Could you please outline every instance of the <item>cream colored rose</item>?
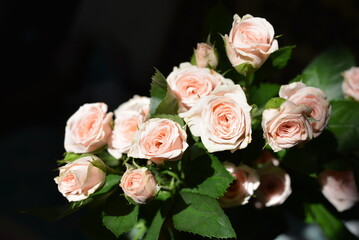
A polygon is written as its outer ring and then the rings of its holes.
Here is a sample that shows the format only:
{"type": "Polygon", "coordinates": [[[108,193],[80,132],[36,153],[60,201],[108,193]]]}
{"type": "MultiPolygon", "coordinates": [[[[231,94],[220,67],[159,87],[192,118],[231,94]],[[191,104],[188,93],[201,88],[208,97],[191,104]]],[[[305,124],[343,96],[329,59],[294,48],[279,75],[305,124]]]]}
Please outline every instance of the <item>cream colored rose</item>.
{"type": "Polygon", "coordinates": [[[102,187],[106,180],[106,173],[103,171],[106,167],[102,160],[97,157],[93,155],[94,156],[86,156],[78,159],[59,168],[59,176],[54,179],[58,185],[58,189],[62,194],[63,196],[67,198],[69,202],[83,200],[87,198],[98,189],[102,187]]]}
{"type": "Polygon", "coordinates": [[[270,146],[275,152],[279,151],[283,149],[290,148],[298,144],[313,138],[313,131],[309,121],[306,116],[310,114],[311,108],[307,106],[303,105],[297,105],[289,101],[285,101],[278,109],[273,108],[264,110],[262,116],[262,126],[264,137],[267,141],[270,146]]]}
{"type": "Polygon", "coordinates": [[[107,105],[104,103],[92,103],[90,104],[85,104],[78,109],[69,119],[66,126],[65,133],[65,138],[64,147],[67,152],[82,153],[87,153],[92,152],[106,145],[111,136],[112,128],[111,124],[112,122],[112,113],[107,113],[107,105]]]}
{"type": "Polygon", "coordinates": [[[282,204],[288,198],[292,191],[291,188],[291,181],[289,176],[282,168],[272,165],[268,165],[259,169],[258,172],[260,179],[260,183],[259,188],[254,192],[257,197],[257,202],[254,204],[257,208],[274,206],[282,204]]]}
{"type": "Polygon", "coordinates": [[[343,72],[342,75],[344,78],[344,80],[342,84],[342,90],[345,96],[354,98],[357,101],[359,101],[359,67],[353,67],[343,72]]]}
{"type": "Polygon", "coordinates": [[[353,206],[359,201],[359,194],[357,188],[352,170],[343,171],[325,170],[319,175],[318,180],[322,187],[322,193],[333,206],[340,212],[350,209],[353,206]]]}
{"type": "Polygon", "coordinates": [[[294,82],[293,83],[286,85],[281,86],[279,93],[279,96],[288,100],[298,105],[303,104],[312,108],[310,115],[313,120],[310,120],[313,131],[313,136],[315,137],[319,136],[327,125],[330,117],[331,111],[331,107],[325,92],[318,88],[306,86],[303,82],[294,82]]]}
{"type": "Polygon", "coordinates": [[[224,39],[228,58],[234,67],[235,67],[243,63],[250,63],[254,68],[258,68],[265,62],[269,55],[278,49],[278,43],[274,36],[274,31],[273,27],[266,19],[252,16],[247,14],[241,18],[236,13],[229,35],[224,35],[224,39]]]}
{"type": "Polygon", "coordinates": [[[199,43],[198,42],[197,47],[195,50],[195,55],[196,63],[198,67],[203,68],[207,67],[216,68],[218,64],[218,60],[214,49],[213,46],[211,46],[205,43],[199,43]]]}
{"type": "Polygon", "coordinates": [[[179,160],[186,149],[187,149],[188,145],[186,141],[187,139],[187,134],[178,123],[173,121],[169,119],[159,118],[152,118],[145,122],[139,126],[139,131],[135,133],[133,138],[131,147],[128,153],[128,156],[136,158],[150,159],[153,162],[159,164],[166,160],[171,161],[179,160]]]}
{"type": "Polygon", "coordinates": [[[235,165],[227,162],[223,164],[226,168],[232,175],[235,179],[227,190],[222,197],[219,198],[219,202],[221,207],[225,208],[229,207],[233,207],[246,204],[260,184],[258,175],[255,169],[253,169],[246,165],[235,166],[235,165]]]}
{"type": "Polygon", "coordinates": [[[201,140],[208,151],[213,152],[228,150],[234,151],[245,148],[251,141],[251,119],[250,115],[251,107],[248,105],[245,94],[239,85],[223,85],[215,89],[210,95],[203,97],[187,112],[180,115],[188,125],[192,134],[201,137],[201,140]]]}
{"type": "Polygon", "coordinates": [[[149,112],[150,106],[150,98],[146,97],[141,97],[136,95],[128,101],[122,104],[114,111],[115,115],[114,127],[110,141],[109,140],[108,152],[116,158],[120,158],[123,153],[127,153],[130,149],[132,137],[138,130],[138,125],[148,120],[150,116],[149,112]]]}
{"type": "Polygon", "coordinates": [[[225,84],[234,84],[232,80],[224,78],[222,75],[208,68],[200,68],[189,63],[181,63],[178,69],[175,67],[173,71],[167,76],[168,90],[178,99],[179,107],[178,112],[181,113],[188,111],[200,98],[209,95],[217,86],[225,84]]]}
{"type": "Polygon", "coordinates": [[[128,169],[124,174],[121,179],[120,186],[126,195],[130,197],[134,201],[140,204],[144,204],[156,196],[156,195],[160,189],[158,185],[156,180],[153,175],[146,167],[143,167],[138,169],[128,169]]]}

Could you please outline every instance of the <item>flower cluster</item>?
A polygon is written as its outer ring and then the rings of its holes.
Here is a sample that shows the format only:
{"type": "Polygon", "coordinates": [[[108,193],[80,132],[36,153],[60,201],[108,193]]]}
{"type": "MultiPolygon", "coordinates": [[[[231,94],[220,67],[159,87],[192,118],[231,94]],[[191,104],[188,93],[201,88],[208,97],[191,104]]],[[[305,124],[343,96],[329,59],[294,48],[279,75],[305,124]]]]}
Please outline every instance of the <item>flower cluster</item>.
{"type": "MultiPolygon", "coordinates": [[[[87,103],[80,107],[69,119],[66,126],[64,147],[66,151],[59,174],[55,179],[59,190],[70,202],[81,202],[80,206],[98,200],[117,206],[116,198],[125,198],[133,207],[129,211],[132,218],[107,208],[103,215],[103,224],[117,236],[137,228],[138,209],[154,208],[161,214],[156,216],[156,224],[163,224],[166,219],[173,219],[174,229],[217,238],[233,238],[240,230],[230,224],[226,211],[240,211],[242,205],[251,206],[255,211],[284,204],[293,193],[292,183],[304,175],[306,180],[315,178],[315,182],[322,190],[323,196],[339,211],[348,210],[359,201],[359,197],[352,170],[344,164],[343,172],[336,169],[323,149],[315,153],[305,150],[313,148],[313,144],[326,145],[325,139],[334,136],[338,144],[333,150],[336,158],[350,155],[351,162],[356,161],[352,154],[357,147],[347,147],[348,137],[335,127],[358,121],[355,116],[344,121],[339,119],[342,112],[337,99],[333,98],[325,84],[313,83],[305,72],[289,84],[281,85],[266,82],[255,77],[264,65],[280,69],[288,62],[293,46],[280,48],[272,25],[265,19],[248,15],[241,17],[235,14],[231,31],[223,36],[226,59],[219,59],[218,51],[212,43],[198,43],[191,61],[182,63],[165,77],[158,70],[152,79],[151,96],[135,96],[110,113],[105,103],[87,103]],[[300,168],[300,157],[307,158],[304,163],[317,166],[312,169],[300,168]],[[222,63],[228,61],[233,69],[221,69],[222,63]],[[156,201],[161,203],[159,207],[150,203],[156,201]],[[222,222],[220,227],[211,218],[222,222]],[[198,226],[199,221],[207,227],[203,228],[198,226]],[[128,221],[124,227],[121,221],[128,221]]],[[[342,83],[343,98],[339,100],[358,109],[357,102],[359,98],[359,68],[351,67],[334,72],[342,83]]],[[[161,228],[150,223],[144,232],[158,237],[161,228]]]]}

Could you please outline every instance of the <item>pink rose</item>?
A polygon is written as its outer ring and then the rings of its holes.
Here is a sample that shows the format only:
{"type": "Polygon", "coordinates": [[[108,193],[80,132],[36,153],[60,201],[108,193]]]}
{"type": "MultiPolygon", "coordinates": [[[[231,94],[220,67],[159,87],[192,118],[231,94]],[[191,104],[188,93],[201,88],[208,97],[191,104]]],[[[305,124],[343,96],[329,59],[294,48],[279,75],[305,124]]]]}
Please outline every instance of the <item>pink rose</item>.
{"type": "Polygon", "coordinates": [[[259,169],[258,171],[260,179],[260,186],[255,192],[258,201],[254,204],[257,208],[274,206],[282,204],[288,197],[291,193],[291,183],[289,175],[281,168],[273,165],[267,165],[267,166],[259,169]]]}
{"type": "Polygon", "coordinates": [[[156,196],[156,195],[160,189],[158,185],[156,180],[153,175],[146,167],[143,167],[138,169],[128,169],[124,174],[121,179],[120,186],[126,195],[130,197],[135,202],[140,204],[144,204],[156,196]]]}
{"type": "Polygon", "coordinates": [[[331,112],[331,107],[327,98],[327,95],[321,89],[313,87],[307,87],[304,83],[300,82],[293,82],[293,83],[286,85],[281,86],[279,93],[279,96],[288,100],[298,105],[303,104],[312,108],[310,116],[314,119],[310,122],[313,129],[313,136],[316,137],[320,135],[325,127],[327,126],[331,112]]]}
{"type": "Polygon", "coordinates": [[[111,135],[112,129],[111,122],[112,124],[112,113],[107,113],[107,105],[103,103],[94,103],[90,104],[85,104],[79,108],[77,112],[72,115],[67,122],[65,133],[65,138],[64,147],[67,152],[82,153],[87,153],[92,152],[106,145],[111,135]]]}
{"type": "Polygon", "coordinates": [[[148,120],[150,116],[149,112],[150,106],[150,98],[146,97],[141,97],[136,95],[128,101],[122,104],[114,111],[115,115],[114,127],[110,141],[109,140],[108,152],[116,158],[120,158],[123,153],[128,153],[130,148],[133,135],[137,132],[139,124],[144,122],[148,120]]]}
{"type": "Polygon", "coordinates": [[[227,190],[222,197],[219,198],[220,205],[224,208],[237,206],[246,204],[255,191],[259,185],[259,178],[257,172],[253,169],[245,165],[236,166],[230,163],[225,163],[224,165],[226,168],[232,175],[235,179],[227,190]]]}
{"type": "Polygon", "coordinates": [[[290,148],[298,144],[313,138],[313,131],[309,121],[306,116],[311,112],[311,108],[302,104],[301,105],[297,105],[289,101],[285,101],[280,107],[279,109],[273,108],[264,110],[262,116],[262,127],[265,138],[272,149],[277,152],[283,149],[290,148]]]}
{"type": "Polygon", "coordinates": [[[197,47],[195,50],[195,57],[197,66],[201,68],[209,67],[212,68],[216,68],[218,64],[218,60],[214,49],[213,46],[211,46],[205,43],[199,43],[198,42],[197,47]]]}
{"type": "Polygon", "coordinates": [[[319,175],[318,179],[322,187],[322,193],[333,206],[340,212],[350,209],[353,206],[359,201],[359,194],[357,188],[352,170],[343,171],[325,170],[319,175]]]}
{"type": "Polygon", "coordinates": [[[234,151],[245,148],[251,141],[251,119],[250,115],[251,107],[248,105],[245,94],[239,85],[223,85],[215,89],[210,95],[203,97],[187,112],[180,115],[188,125],[192,134],[201,137],[201,140],[208,151],[213,152],[228,150],[234,151]]]}
{"type": "Polygon", "coordinates": [[[269,151],[265,150],[263,150],[261,155],[256,159],[255,164],[260,165],[258,166],[265,165],[271,164],[275,166],[279,166],[279,160],[274,157],[269,151]]]}
{"type": "Polygon", "coordinates": [[[177,98],[179,103],[179,107],[178,112],[181,113],[188,111],[201,97],[209,95],[217,86],[225,84],[235,84],[229,79],[225,79],[222,75],[218,73],[213,70],[206,68],[200,68],[189,63],[182,63],[179,68],[175,68],[167,77],[168,88],[171,93],[177,98]]]}
{"type": "Polygon", "coordinates": [[[359,101],[359,67],[353,67],[343,72],[342,75],[344,78],[344,80],[342,84],[342,90],[345,96],[351,97],[355,99],[357,101],[359,101]]]}
{"type": "Polygon", "coordinates": [[[166,160],[172,161],[179,160],[186,149],[187,149],[188,145],[186,141],[187,139],[187,134],[178,123],[168,119],[156,118],[152,118],[145,122],[139,126],[139,131],[135,133],[133,138],[131,147],[128,153],[128,156],[136,158],[140,158],[149,159],[153,162],[159,164],[166,160]]]}
{"type": "Polygon", "coordinates": [[[58,185],[58,189],[70,202],[74,201],[78,201],[86,199],[89,195],[93,193],[98,189],[102,187],[106,180],[106,174],[104,170],[106,166],[101,159],[93,155],[94,156],[88,156],[82,157],[78,159],[59,168],[59,176],[54,179],[58,185]]]}
{"type": "Polygon", "coordinates": [[[228,58],[234,67],[244,63],[250,63],[254,68],[258,68],[265,62],[269,55],[278,49],[278,43],[276,39],[274,39],[274,30],[271,24],[263,18],[255,17],[247,14],[241,18],[236,14],[229,34],[224,36],[224,39],[228,58]]]}

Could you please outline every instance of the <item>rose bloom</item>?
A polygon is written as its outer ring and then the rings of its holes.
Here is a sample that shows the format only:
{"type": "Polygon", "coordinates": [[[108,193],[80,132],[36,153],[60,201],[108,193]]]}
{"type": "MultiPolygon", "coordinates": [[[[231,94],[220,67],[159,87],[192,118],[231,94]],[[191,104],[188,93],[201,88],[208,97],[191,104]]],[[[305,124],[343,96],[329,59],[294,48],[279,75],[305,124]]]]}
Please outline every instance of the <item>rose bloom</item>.
{"type": "Polygon", "coordinates": [[[131,147],[128,153],[128,156],[136,158],[140,158],[149,159],[154,163],[159,164],[166,160],[172,161],[179,160],[188,146],[187,141],[187,134],[178,123],[173,121],[169,119],[159,118],[152,118],[145,122],[139,126],[139,131],[135,133],[133,138],[131,147]]]}
{"type": "Polygon", "coordinates": [[[237,167],[233,164],[227,162],[223,164],[229,172],[230,172],[235,179],[230,185],[230,186],[227,190],[222,197],[219,198],[219,202],[221,207],[225,208],[229,207],[233,207],[246,204],[255,191],[259,185],[259,178],[256,170],[251,168],[246,165],[241,165],[237,167]]]}
{"type": "Polygon", "coordinates": [[[188,111],[201,97],[209,95],[217,86],[225,84],[234,84],[232,80],[224,78],[222,75],[208,68],[202,68],[192,65],[189,63],[183,63],[177,68],[175,67],[173,71],[167,76],[168,90],[178,99],[179,107],[178,112],[181,113],[188,111]]]}
{"type": "Polygon", "coordinates": [[[342,90],[345,96],[351,97],[355,99],[357,101],[359,101],[359,67],[353,67],[343,72],[342,75],[344,78],[344,80],[342,84],[342,90]]]}
{"type": "Polygon", "coordinates": [[[319,175],[318,180],[322,187],[322,193],[333,206],[340,212],[350,209],[353,206],[359,201],[359,194],[357,188],[352,170],[340,171],[329,170],[325,170],[319,175]]]}
{"type": "Polygon", "coordinates": [[[192,134],[201,137],[201,140],[206,148],[210,152],[214,152],[226,150],[230,150],[233,152],[238,149],[244,149],[251,141],[251,119],[250,114],[251,108],[248,104],[244,93],[239,85],[223,85],[215,89],[210,95],[203,97],[187,112],[180,115],[188,125],[192,134]]]}
{"type": "Polygon", "coordinates": [[[282,204],[289,196],[292,192],[291,187],[291,181],[289,176],[282,168],[272,165],[268,165],[258,170],[260,179],[260,183],[259,187],[255,192],[258,201],[254,204],[257,208],[274,206],[282,204]]]}
{"type": "Polygon", "coordinates": [[[149,112],[150,106],[150,98],[146,97],[141,97],[136,95],[128,101],[122,104],[114,111],[115,115],[114,127],[111,138],[109,142],[108,151],[110,154],[116,158],[120,158],[123,153],[127,153],[130,149],[132,137],[138,130],[138,125],[148,120],[150,116],[149,112]]]}
{"type": "Polygon", "coordinates": [[[196,63],[198,67],[203,68],[207,67],[216,68],[218,64],[218,60],[214,49],[213,46],[211,46],[205,43],[199,43],[198,42],[197,47],[195,50],[195,55],[196,63]]]}
{"type": "Polygon", "coordinates": [[[78,109],[69,119],[66,126],[65,133],[65,138],[64,147],[67,152],[82,153],[87,153],[92,152],[106,145],[111,136],[112,128],[112,113],[107,113],[107,105],[104,103],[92,103],[90,104],[85,104],[78,109]]]}
{"type": "Polygon", "coordinates": [[[309,121],[306,116],[311,112],[311,108],[302,104],[301,105],[297,105],[289,101],[286,101],[281,105],[279,109],[273,108],[264,110],[262,116],[262,126],[264,137],[267,141],[270,146],[275,152],[279,151],[283,149],[290,148],[302,142],[309,140],[313,138],[313,131],[309,121]]]}
{"type": "Polygon", "coordinates": [[[153,175],[146,167],[143,167],[138,169],[128,169],[124,174],[121,179],[120,186],[126,195],[130,197],[134,201],[140,204],[144,204],[153,198],[157,194],[160,189],[158,185],[156,180],[153,175]]]}
{"type": "Polygon", "coordinates": [[[314,120],[310,122],[313,129],[313,136],[316,137],[320,135],[325,127],[327,126],[331,112],[331,107],[328,100],[325,92],[318,88],[306,86],[303,82],[294,82],[287,85],[282,85],[279,92],[279,96],[288,100],[298,105],[303,104],[312,108],[310,115],[314,120]]]}
{"type": "Polygon", "coordinates": [[[261,155],[256,159],[255,164],[260,165],[266,165],[271,164],[275,166],[279,166],[279,160],[274,157],[269,151],[265,150],[263,150],[261,155]]]}
{"type": "Polygon", "coordinates": [[[254,68],[258,68],[265,62],[269,55],[278,49],[278,43],[276,39],[274,39],[274,31],[273,27],[266,19],[252,16],[248,14],[240,18],[236,13],[229,35],[224,35],[224,39],[228,58],[234,67],[244,63],[250,63],[254,68]]]}
{"type": "Polygon", "coordinates": [[[83,200],[100,188],[102,187],[106,180],[106,174],[103,169],[106,167],[102,160],[97,157],[93,155],[94,156],[86,156],[78,159],[59,168],[59,176],[54,179],[58,185],[58,189],[70,202],[83,200]],[[101,168],[100,170],[99,165],[101,168]]]}

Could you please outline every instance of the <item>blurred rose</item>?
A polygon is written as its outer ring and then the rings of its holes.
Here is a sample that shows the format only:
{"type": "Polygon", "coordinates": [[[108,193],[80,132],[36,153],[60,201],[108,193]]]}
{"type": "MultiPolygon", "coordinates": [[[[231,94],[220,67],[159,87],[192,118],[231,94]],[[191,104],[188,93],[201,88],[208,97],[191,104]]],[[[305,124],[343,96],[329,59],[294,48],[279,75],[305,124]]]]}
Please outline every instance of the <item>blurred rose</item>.
{"type": "Polygon", "coordinates": [[[300,82],[293,82],[293,83],[286,85],[281,86],[279,93],[279,96],[288,100],[298,105],[303,104],[312,108],[310,116],[314,119],[310,122],[313,129],[313,136],[315,137],[319,136],[327,125],[331,112],[331,107],[327,98],[327,96],[321,89],[313,87],[307,87],[304,83],[300,82]]]}
{"type": "Polygon", "coordinates": [[[268,165],[258,170],[260,180],[260,184],[259,188],[254,192],[257,197],[257,201],[255,205],[257,208],[274,206],[282,204],[288,197],[291,193],[291,183],[289,175],[281,168],[273,165],[268,165]]]}
{"type": "Polygon", "coordinates": [[[145,122],[139,126],[139,131],[135,133],[133,138],[131,147],[128,153],[128,156],[136,158],[140,158],[149,159],[153,162],[159,164],[166,160],[172,161],[179,160],[186,149],[187,149],[188,145],[186,141],[187,139],[187,134],[178,123],[168,119],[156,118],[152,118],[145,122]]]}
{"type": "Polygon", "coordinates": [[[70,202],[74,201],[78,201],[86,199],[89,195],[93,193],[98,189],[105,183],[106,179],[106,174],[104,171],[106,167],[102,160],[97,157],[93,155],[94,156],[86,156],[78,159],[59,168],[59,176],[54,179],[58,185],[58,189],[70,202]]]}
{"type": "Polygon", "coordinates": [[[148,120],[149,116],[150,102],[150,98],[146,97],[141,97],[136,95],[128,101],[120,105],[115,111],[115,116],[114,127],[110,141],[109,140],[108,152],[116,158],[120,158],[123,153],[127,153],[130,149],[132,137],[138,129],[138,125],[148,120]]]}
{"type": "Polygon", "coordinates": [[[261,155],[256,159],[255,164],[262,165],[266,165],[271,164],[275,166],[279,166],[279,162],[269,151],[265,150],[263,150],[261,155]]]}
{"type": "Polygon", "coordinates": [[[178,99],[179,107],[178,112],[181,113],[188,111],[200,98],[209,95],[217,86],[225,84],[234,84],[232,80],[226,79],[220,74],[211,69],[205,68],[200,68],[189,63],[181,63],[179,68],[175,67],[173,71],[168,75],[167,80],[169,91],[178,99]]]}
{"type": "Polygon", "coordinates": [[[146,167],[143,167],[138,169],[128,169],[124,174],[121,179],[120,186],[123,189],[124,193],[137,203],[144,204],[153,198],[161,188],[158,185],[156,180],[153,175],[146,167]]]}
{"type": "Polygon", "coordinates": [[[224,208],[237,206],[246,204],[252,195],[259,185],[259,178],[256,170],[251,168],[246,165],[241,165],[237,167],[233,164],[227,162],[223,164],[226,168],[232,175],[235,179],[230,185],[230,186],[224,194],[219,200],[220,205],[224,208]]]}
{"type": "Polygon", "coordinates": [[[289,101],[285,101],[280,107],[279,109],[273,108],[264,110],[262,116],[262,126],[264,137],[267,141],[270,146],[275,152],[279,151],[283,149],[290,148],[302,142],[312,139],[313,135],[313,131],[309,121],[306,116],[311,112],[311,108],[307,106],[303,105],[297,105],[289,101]]]}
{"type": "Polygon", "coordinates": [[[201,68],[209,67],[212,68],[216,68],[218,64],[218,60],[214,49],[213,46],[211,46],[205,43],[199,43],[198,42],[197,47],[195,50],[195,57],[197,66],[201,68]]]}
{"type": "Polygon", "coordinates": [[[333,206],[340,212],[344,211],[351,208],[353,206],[359,201],[359,194],[357,188],[352,170],[343,171],[325,170],[319,175],[318,179],[322,187],[322,193],[333,206]]]}
{"type": "Polygon", "coordinates": [[[103,103],[93,103],[89,104],[85,104],[79,108],[77,112],[72,115],[67,122],[65,133],[65,138],[64,147],[67,152],[82,153],[87,153],[92,152],[106,145],[111,135],[112,129],[111,122],[112,124],[112,113],[107,113],[107,105],[103,103]]]}
{"type": "Polygon", "coordinates": [[[241,18],[236,13],[229,35],[224,35],[224,39],[228,58],[234,67],[235,67],[243,63],[250,63],[254,68],[258,68],[265,62],[269,55],[278,49],[278,43],[276,39],[274,39],[274,31],[273,27],[266,19],[252,16],[247,14],[241,18]]]}
{"type": "Polygon", "coordinates": [[[203,97],[187,112],[179,115],[185,120],[194,136],[200,136],[204,145],[209,152],[214,152],[226,150],[230,150],[233,152],[238,149],[244,149],[251,141],[251,119],[250,115],[251,107],[248,105],[245,94],[239,85],[223,85],[215,89],[210,95],[203,97]]]}
{"type": "Polygon", "coordinates": [[[353,67],[343,72],[342,75],[344,78],[344,80],[342,84],[342,90],[345,96],[351,97],[355,99],[357,101],[359,101],[359,67],[353,67]]]}

